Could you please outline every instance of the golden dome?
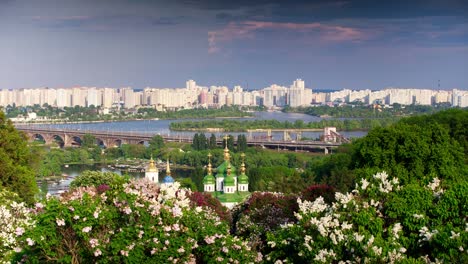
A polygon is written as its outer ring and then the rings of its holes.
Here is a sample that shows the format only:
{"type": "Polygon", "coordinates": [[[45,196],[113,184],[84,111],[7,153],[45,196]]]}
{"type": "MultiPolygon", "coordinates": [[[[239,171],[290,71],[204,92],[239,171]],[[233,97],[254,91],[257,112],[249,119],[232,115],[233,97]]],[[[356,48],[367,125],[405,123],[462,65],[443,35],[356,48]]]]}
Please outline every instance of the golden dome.
{"type": "Polygon", "coordinates": [[[158,172],[158,169],[155,164],[155,160],[154,162],[152,155],[149,163],[148,170],[146,171],[151,172],[158,172]]]}

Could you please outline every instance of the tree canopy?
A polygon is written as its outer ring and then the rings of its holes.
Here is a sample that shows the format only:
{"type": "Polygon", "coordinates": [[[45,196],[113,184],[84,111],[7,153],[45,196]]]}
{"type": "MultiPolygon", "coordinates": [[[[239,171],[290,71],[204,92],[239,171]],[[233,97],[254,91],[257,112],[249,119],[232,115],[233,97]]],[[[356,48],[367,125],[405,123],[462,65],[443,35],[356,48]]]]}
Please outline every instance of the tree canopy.
{"type": "Polygon", "coordinates": [[[18,193],[21,198],[28,203],[32,203],[34,200],[34,196],[38,190],[35,180],[34,174],[29,165],[31,157],[30,152],[27,146],[27,137],[22,133],[17,131],[10,120],[7,119],[2,111],[0,111],[0,188],[5,188],[10,191],[18,193]]]}

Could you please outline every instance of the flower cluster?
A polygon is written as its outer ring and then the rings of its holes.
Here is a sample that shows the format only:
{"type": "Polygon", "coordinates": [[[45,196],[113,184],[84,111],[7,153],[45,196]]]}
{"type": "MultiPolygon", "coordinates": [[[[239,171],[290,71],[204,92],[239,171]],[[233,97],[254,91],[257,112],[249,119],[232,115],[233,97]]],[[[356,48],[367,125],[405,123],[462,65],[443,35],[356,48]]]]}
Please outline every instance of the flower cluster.
{"type": "Polygon", "coordinates": [[[450,226],[438,226],[442,223],[440,219],[448,219],[447,205],[457,200],[464,201],[467,197],[466,193],[468,186],[462,185],[458,191],[440,191],[440,182],[437,178],[427,187],[414,185],[400,186],[397,178],[389,179],[388,173],[382,172],[359,182],[351,193],[335,193],[335,202],[327,203],[320,196],[314,201],[303,201],[298,198],[299,209],[296,215],[298,223],[285,225],[283,229],[268,234],[268,245],[270,250],[266,257],[268,261],[303,263],[313,262],[322,263],[338,262],[343,263],[379,262],[384,263],[397,263],[409,258],[419,258],[424,261],[434,261],[438,259],[450,259],[456,262],[463,262],[468,259],[463,244],[468,242],[468,234],[466,230],[466,208],[451,208],[454,212],[453,221],[450,226]],[[410,203],[404,199],[418,199],[410,203]],[[464,215],[461,220],[454,215],[464,215]],[[430,192],[436,194],[433,200],[430,192]],[[423,215],[432,215],[428,219],[423,215]],[[437,250],[433,249],[436,244],[437,250]]]}
{"type": "MultiPolygon", "coordinates": [[[[18,198],[18,196],[6,190],[1,190],[0,193],[0,262],[7,262],[13,253],[21,250],[19,241],[26,231],[27,230],[34,227],[34,223],[31,210],[26,207],[24,203],[19,203],[14,200],[14,198],[18,198]]],[[[28,237],[24,237],[28,244],[34,244],[34,241],[28,237]]],[[[35,210],[41,210],[43,205],[39,203],[36,206],[35,210]]]]}
{"type": "Polygon", "coordinates": [[[36,228],[25,231],[23,237],[27,236],[31,240],[23,239],[23,251],[17,255],[18,260],[26,256],[30,262],[40,262],[53,259],[58,262],[66,261],[71,257],[82,263],[103,262],[120,263],[124,262],[141,263],[193,263],[198,259],[208,262],[213,261],[217,258],[222,258],[223,262],[242,263],[254,261],[258,256],[245,241],[230,235],[228,224],[222,221],[213,211],[191,206],[188,198],[190,194],[190,190],[180,189],[177,183],[171,186],[159,186],[145,179],[128,180],[123,185],[98,190],[94,187],[80,187],[73,189],[58,199],[52,198],[44,202],[43,210],[36,215],[36,228]]]}

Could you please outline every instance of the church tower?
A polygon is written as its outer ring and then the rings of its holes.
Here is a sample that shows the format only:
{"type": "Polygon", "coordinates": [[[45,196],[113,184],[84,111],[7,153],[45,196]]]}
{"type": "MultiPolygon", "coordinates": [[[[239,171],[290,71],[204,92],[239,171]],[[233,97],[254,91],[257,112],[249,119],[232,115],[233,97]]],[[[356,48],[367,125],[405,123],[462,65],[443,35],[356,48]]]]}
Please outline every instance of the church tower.
{"type": "Polygon", "coordinates": [[[207,174],[204,178],[203,180],[204,188],[204,192],[214,192],[215,190],[215,179],[212,173],[212,169],[211,158],[212,156],[210,152],[208,155],[208,157],[207,174]]]}
{"type": "Polygon", "coordinates": [[[166,175],[163,180],[163,183],[161,184],[168,186],[172,185],[174,182],[174,180],[171,175],[170,167],[169,162],[169,158],[167,161],[166,171],[166,175]]]}
{"type": "Polygon", "coordinates": [[[158,183],[159,181],[159,172],[157,167],[156,166],[152,156],[151,157],[150,162],[148,167],[145,172],[145,178],[155,183],[158,183]]]}
{"type": "Polygon", "coordinates": [[[243,192],[248,192],[248,186],[249,182],[248,181],[248,177],[245,173],[245,155],[243,152],[241,155],[242,162],[240,171],[241,173],[238,178],[238,191],[243,192]]]}

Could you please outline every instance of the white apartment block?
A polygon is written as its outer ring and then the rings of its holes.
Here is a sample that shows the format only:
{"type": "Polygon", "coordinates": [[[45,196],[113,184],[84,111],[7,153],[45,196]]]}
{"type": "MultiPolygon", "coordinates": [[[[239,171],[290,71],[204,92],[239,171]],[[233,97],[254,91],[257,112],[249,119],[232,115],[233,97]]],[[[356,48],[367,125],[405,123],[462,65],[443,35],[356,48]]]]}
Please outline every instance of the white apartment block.
{"type": "Polygon", "coordinates": [[[119,89],[90,87],[54,88],[39,88],[7,89],[0,90],[0,106],[14,105],[23,106],[42,105],[46,104],[59,107],[88,106],[93,105],[108,108],[122,103],[125,108],[132,108],[142,105],[147,105],[163,109],[191,108],[199,106],[210,107],[219,107],[225,105],[254,106],[261,105],[268,107],[282,107],[288,105],[295,107],[313,104],[324,104],[338,101],[350,103],[359,101],[368,104],[381,103],[390,105],[394,104],[409,105],[413,104],[420,105],[428,105],[444,103],[448,103],[458,107],[468,107],[468,91],[454,89],[450,91],[444,90],[386,88],[382,90],[373,91],[369,90],[351,90],[347,89],[327,93],[321,92],[313,94],[312,89],[305,88],[305,82],[297,78],[290,87],[281,86],[274,84],[261,90],[246,92],[241,86],[237,85],[231,90],[226,86],[215,86],[205,87],[197,85],[195,81],[191,80],[187,81],[185,88],[146,88],[142,91],[136,91],[129,87],[119,89]]]}

